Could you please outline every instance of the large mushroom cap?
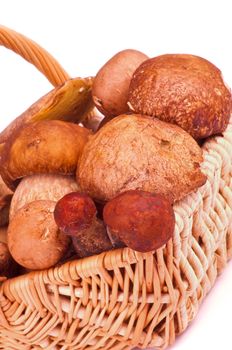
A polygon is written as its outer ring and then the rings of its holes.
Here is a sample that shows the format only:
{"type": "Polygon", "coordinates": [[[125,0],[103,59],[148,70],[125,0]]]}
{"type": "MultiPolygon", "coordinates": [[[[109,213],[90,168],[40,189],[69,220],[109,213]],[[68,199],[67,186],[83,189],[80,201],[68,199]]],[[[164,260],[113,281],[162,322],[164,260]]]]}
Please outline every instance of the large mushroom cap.
{"type": "Polygon", "coordinates": [[[15,189],[17,184],[17,180],[25,176],[36,174],[54,174],[71,175],[75,173],[78,159],[86,142],[91,133],[90,131],[75,124],[55,120],[53,121],[44,121],[32,123],[16,131],[6,143],[1,154],[0,167],[2,177],[5,182],[10,188],[15,189]]]}
{"type": "Polygon", "coordinates": [[[156,117],[164,121],[173,123],[178,125],[188,132],[196,139],[204,138],[217,133],[223,132],[228,124],[231,108],[231,92],[225,84],[222,77],[220,70],[208,61],[200,57],[184,54],[168,54],[149,59],[141,64],[135,72],[131,81],[129,92],[129,107],[136,113],[140,113],[156,117]]]}
{"type": "Polygon", "coordinates": [[[202,151],[194,139],[187,133],[176,125],[169,124],[146,116],[136,115],[123,115],[113,119],[98,131],[89,141],[86,145],[80,158],[77,170],[77,179],[81,189],[95,199],[102,201],[106,201],[111,199],[121,192],[131,189],[138,189],[150,192],[160,193],[173,200],[178,200],[205,183],[206,177],[202,173],[200,169],[200,164],[202,161],[202,151]]]}

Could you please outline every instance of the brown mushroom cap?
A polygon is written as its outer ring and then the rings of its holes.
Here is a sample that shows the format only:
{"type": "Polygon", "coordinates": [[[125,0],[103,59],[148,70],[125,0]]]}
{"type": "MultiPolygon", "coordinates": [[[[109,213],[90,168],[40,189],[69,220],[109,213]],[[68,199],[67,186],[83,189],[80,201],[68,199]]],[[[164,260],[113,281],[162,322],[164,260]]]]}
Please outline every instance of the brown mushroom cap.
{"type": "Polygon", "coordinates": [[[164,121],[178,125],[188,132],[196,139],[204,138],[214,134],[223,132],[228,124],[231,110],[231,92],[225,84],[219,69],[207,60],[196,56],[184,54],[168,54],[149,59],[141,64],[135,72],[131,81],[129,92],[129,105],[132,111],[143,114],[156,117],[164,121]]]}
{"type": "Polygon", "coordinates": [[[84,193],[78,192],[73,192],[68,194],[67,194],[57,202],[54,212],[54,216],[57,226],[64,232],[69,235],[76,235],[77,231],[81,231],[89,228],[92,224],[96,216],[97,211],[94,203],[90,197],[84,193]]]}
{"type": "Polygon", "coordinates": [[[145,252],[151,251],[159,248],[167,242],[173,235],[175,223],[175,218],[173,209],[170,202],[161,195],[137,190],[131,190],[120,194],[105,205],[103,214],[105,223],[117,239],[136,251],[145,252]]]}
{"type": "Polygon", "coordinates": [[[127,112],[129,109],[127,104],[130,81],[135,70],[140,64],[148,58],[148,56],[141,52],[136,50],[130,49],[125,49],[127,50],[120,51],[109,60],[105,64],[99,71],[96,76],[93,83],[92,93],[94,102],[96,106],[100,112],[107,116],[116,116],[123,113],[127,112]]]}
{"type": "Polygon", "coordinates": [[[15,189],[17,184],[17,180],[25,176],[36,174],[56,174],[71,175],[75,173],[78,159],[86,142],[91,133],[90,131],[75,124],[54,120],[52,121],[44,121],[32,123],[23,127],[15,132],[5,145],[2,152],[0,163],[0,170],[4,181],[10,188],[15,189]]]}
{"type": "Polygon", "coordinates": [[[107,201],[113,198],[120,193],[130,189],[137,189],[162,194],[174,201],[182,198],[205,183],[206,177],[202,173],[200,169],[200,164],[202,161],[202,150],[191,136],[178,126],[162,122],[162,121],[145,116],[137,115],[123,115],[113,119],[109,122],[96,133],[86,145],[80,159],[77,170],[77,180],[82,190],[87,193],[92,197],[100,201],[107,201]]]}
{"type": "Polygon", "coordinates": [[[8,229],[8,243],[9,249],[14,259],[21,265],[28,269],[35,270],[45,269],[54,265],[63,257],[67,250],[70,242],[69,237],[59,230],[54,220],[53,214],[56,202],[47,200],[41,200],[39,201],[35,201],[27,204],[18,211],[10,223],[8,229]]]}

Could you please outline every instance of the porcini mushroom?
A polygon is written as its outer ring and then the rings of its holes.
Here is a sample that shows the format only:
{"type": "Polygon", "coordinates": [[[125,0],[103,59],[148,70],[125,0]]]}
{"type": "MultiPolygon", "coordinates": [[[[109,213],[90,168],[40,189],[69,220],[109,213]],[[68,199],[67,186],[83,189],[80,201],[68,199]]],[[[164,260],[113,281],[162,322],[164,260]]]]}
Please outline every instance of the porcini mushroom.
{"type": "Polygon", "coordinates": [[[108,201],[120,193],[130,189],[137,189],[161,194],[173,201],[179,200],[202,185],[206,182],[206,177],[201,171],[200,165],[202,161],[202,150],[196,142],[187,132],[175,125],[169,124],[146,116],[131,114],[116,117],[103,126],[89,141],[86,145],[81,155],[77,169],[77,179],[82,191],[88,193],[93,199],[104,202],[108,201]]]}
{"type": "Polygon", "coordinates": [[[134,73],[130,84],[129,93],[128,104],[131,110],[135,113],[140,113],[158,118],[161,120],[175,124],[181,127],[189,133],[196,139],[204,138],[224,131],[228,124],[232,105],[231,92],[224,82],[221,72],[217,67],[205,59],[197,56],[184,54],[166,54],[147,60],[140,65],[134,73]]]}
{"type": "Polygon", "coordinates": [[[53,121],[46,121],[36,122],[25,126],[14,133],[10,139],[6,142],[2,151],[0,163],[0,169],[3,180],[8,186],[14,190],[17,186],[19,179],[26,176],[36,174],[50,174],[73,175],[75,172],[78,160],[83,148],[91,133],[90,131],[75,124],[55,120],[53,121]]]}
{"type": "Polygon", "coordinates": [[[54,220],[53,214],[56,203],[55,201],[43,200],[38,200],[27,204],[17,211],[11,221],[8,228],[8,246],[11,254],[16,261],[22,266],[28,269],[35,270],[45,269],[55,265],[65,254],[67,252],[70,242],[70,238],[59,230],[54,220]]]}
{"type": "Polygon", "coordinates": [[[173,235],[175,223],[175,218],[173,209],[170,201],[160,194],[153,194],[148,192],[135,190],[131,190],[120,194],[105,205],[103,213],[104,221],[107,226],[109,235],[114,246],[118,247],[125,245],[137,251],[144,252],[154,251],[164,245],[173,235]]]}
{"type": "Polygon", "coordinates": [[[97,254],[112,249],[112,245],[107,234],[106,229],[102,221],[96,218],[97,211],[96,207],[92,199],[84,193],[74,192],[66,195],[57,202],[54,212],[54,217],[57,225],[62,232],[72,237],[74,247],[79,257],[84,257],[97,254]]]}
{"type": "Polygon", "coordinates": [[[128,93],[129,89],[130,81],[134,72],[139,65],[144,61],[148,59],[146,55],[139,51],[130,49],[128,49],[119,52],[115,55],[108,61],[105,64],[99,71],[96,76],[93,83],[92,94],[95,105],[104,115],[113,117],[126,112],[129,110],[127,103],[128,99],[128,93]]]}

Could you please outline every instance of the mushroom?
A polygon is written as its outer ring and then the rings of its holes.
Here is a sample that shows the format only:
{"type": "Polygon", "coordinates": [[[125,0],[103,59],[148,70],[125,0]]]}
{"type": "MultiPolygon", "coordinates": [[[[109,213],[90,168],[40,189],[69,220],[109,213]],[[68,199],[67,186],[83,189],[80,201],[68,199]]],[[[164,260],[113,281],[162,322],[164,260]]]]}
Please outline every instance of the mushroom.
{"type": "Polygon", "coordinates": [[[114,198],[105,205],[103,213],[104,221],[107,226],[109,235],[114,247],[120,247],[125,245],[132,249],[142,252],[147,252],[155,250],[164,245],[173,235],[175,223],[175,215],[171,203],[164,196],[143,191],[133,190],[122,193],[114,198]]]}
{"type": "Polygon", "coordinates": [[[86,194],[79,192],[74,192],[66,195],[57,202],[54,213],[55,221],[60,230],[67,235],[71,236],[75,250],[79,257],[84,257],[97,254],[112,249],[112,245],[107,234],[106,229],[102,221],[96,218],[97,211],[96,207],[92,199],[86,194]]]}
{"type": "Polygon", "coordinates": [[[55,265],[65,254],[69,248],[70,238],[59,230],[54,220],[53,214],[56,203],[55,201],[45,200],[39,200],[28,203],[16,212],[8,227],[8,244],[9,250],[13,258],[22,266],[28,269],[33,270],[47,269],[48,268],[55,265]]]}
{"type": "Polygon", "coordinates": [[[130,49],[128,49],[119,52],[115,55],[100,69],[95,78],[93,83],[92,94],[95,105],[99,110],[101,112],[106,116],[112,117],[128,111],[129,109],[127,104],[130,81],[134,72],[139,65],[144,61],[148,59],[146,55],[139,51],[130,49]]]}
{"type": "Polygon", "coordinates": [[[108,201],[125,190],[135,189],[162,194],[166,197],[173,201],[179,200],[202,185],[206,182],[206,176],[201,172],[200,165],[202,161],[202,150],[194,139],[182,129],[175,125],[169,124],[146,116],[131,114],[116,117],[103,126],[87,143],[81,155],[77,169],[77,180],[82,191],[90,195],[93,199],[103,202],[108,201]]]}
{"type": "Polygon", "coordinates": [[[29,124],[17,130],[5,144],[1,154],[0,167],[2,178],[9,188],[15,190],[20,179],[23,177],[36,174],[51,174],[72,175],[75,173],[78,160],[81,153],[91,133],[88,129],[78,126],[79,125],[56,120],[51,121],[42,121],[29,124]]]}
{"type": "Polygon", "coordinates": [[[129,93],[128,104],[131,110],[135,113],[140,113],[158,118],[161,120],[175,124],[181,127],[189,133],[196,139],[204,138],[224,131],[228,124],[232,105],[231,92],[224,82],[221,72],[218,68],[208,61],[200,57],[186,54],[166,54],[147,60],[140,65],[134,73],[130,84],[129,93]]]}

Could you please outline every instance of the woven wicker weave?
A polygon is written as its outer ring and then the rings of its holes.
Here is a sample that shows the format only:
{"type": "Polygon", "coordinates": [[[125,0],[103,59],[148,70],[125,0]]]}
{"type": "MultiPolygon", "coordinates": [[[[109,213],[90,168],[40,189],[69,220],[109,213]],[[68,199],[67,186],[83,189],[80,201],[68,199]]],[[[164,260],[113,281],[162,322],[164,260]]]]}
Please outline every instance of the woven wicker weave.
{"type": "MultiPolygon", "coordinates": [[[[0,348],[9,350],[52,349],[72,350],[77,349],[109,349],[113,350],[153,347],[157,349],[164,349],[175,340],[175,336],[185,330],[191,320],[195,317],[201,302],[212,287],[218,274],[222,271],[232,252],[232,120],[223,136],[213,137],[203,145],[204,157],[203,170],[208,178],[207,183],[195,193],[193,193],[175,205],[176,224],[174,236],[167,245],[153,253],[141,254],[126,248],[67,263],[62,266],[21,276],[3,283],[0,290],[0,348]]],[[[0,27],[0,43],[18,53],[42,71],[55,86],[63,82],[69,77],[54,59],[36,44],[28,39],[4,27],[0,27]]]]}

